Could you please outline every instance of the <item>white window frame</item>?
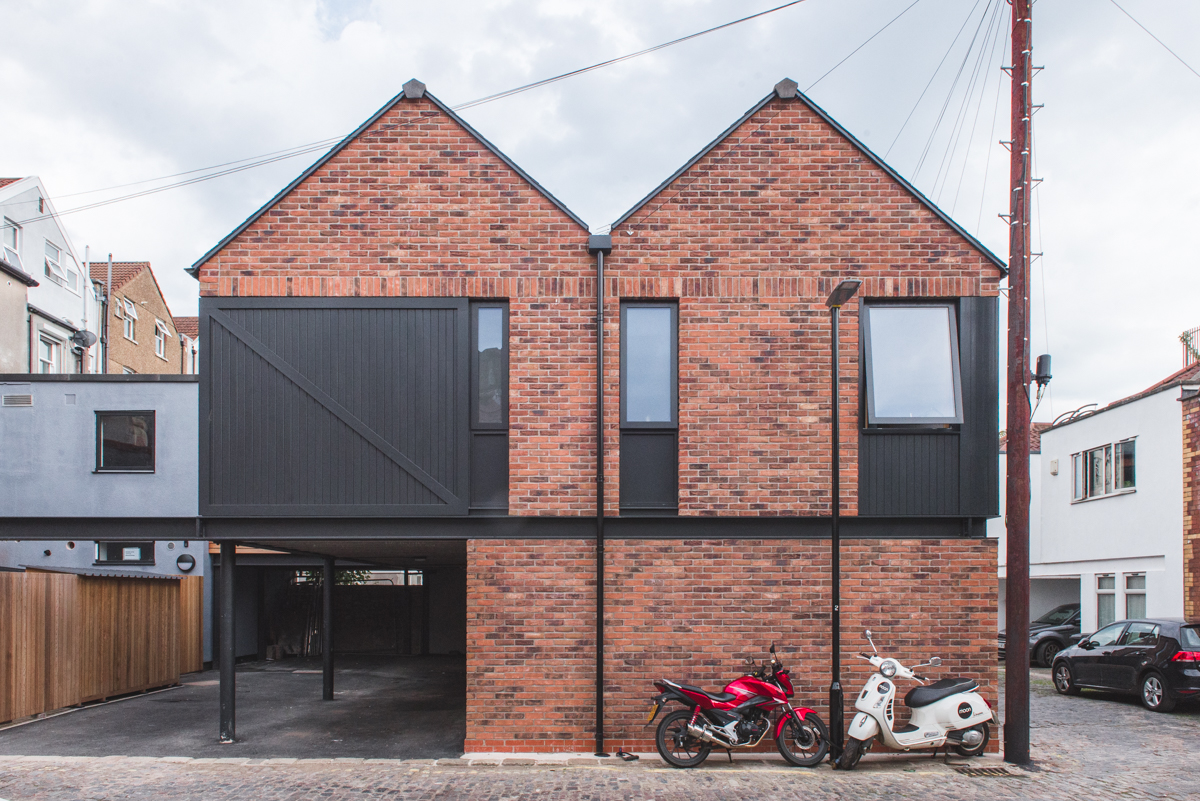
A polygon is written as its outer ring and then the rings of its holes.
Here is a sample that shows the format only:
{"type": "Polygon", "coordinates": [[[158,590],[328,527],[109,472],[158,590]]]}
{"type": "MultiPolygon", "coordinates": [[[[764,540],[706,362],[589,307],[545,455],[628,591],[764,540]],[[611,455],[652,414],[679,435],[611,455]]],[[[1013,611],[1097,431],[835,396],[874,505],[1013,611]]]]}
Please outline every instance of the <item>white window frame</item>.
{"type": "Polygon", "coordinates": [[[64,249],[46,238],[45,243],[45,275],[59,285],[73,289],[73,286],[69,286],[66,268],[62,265],[64,249]],[[57,254],[52,257],[51,250],[57,254]]]}
{"type": "Polygon", "coordinates": [[[1148,616],[1145,613],[1141,615],[1135,616],[1129,614],[1129,598],[1132,596],[1142,596],[1143,609],[1146,607],[1147,585],[1145,572],[1133,572],[1123,574],[1124,596],[1125,615],[1126,619],[1144,619],[1148,616]],[[1129,587],[1129,581],[1133,578],[1141,578],[1143,586],[1139,589],[1129,587]]]}
{"type": "Polygon", "coordinates": [[[39,338],[38,361],[40,374],[56,374],[60,372],[63,343],[53,337],[40,333],[39,338]],[[43,358],[42,351],[43,346],[48,346],[50,355],[49,360],[43,358]],[[42,369],[45,365],[50,369],[42,369]]]}
{"type": "Polygon", "coordinates": [[[124,312],[122,316],[124,323],[123,334],[125,338],[136,344],[136,322],[138,318],[136,307],[134,303],[127,298],[122,298],[122,304],[124,312]]]}
{"type": "Polygon", "coordinates": [[[3,229],[13,229],[13,245],[11,246],[5,241],[0,242],[0,254],[13,266],[23,270],[24,268],[20,256],[20,249],[23,232],[21,226],[9,218],[4,217],[2,223],[3,229]]]}
{"type": "Polygon", "coordinates": [[[171,337],[170,331],[162,320],[155,318],[155,352],[158,357],[167,360],[165,353],[165,344],[167,339],[171,337]]]}
{"type": "Polygon", "coordinates": [[[1131,437],[1084,450],[1071,455],[1072,474],[1071,503],[1080,503],[1118,495],[1134,493],[1137,488],[1137,458],[1136,437],[1131,437]],[[1133,486],[1121,487],[1122,461],[1124,450],[1127,445],[1133,445],[1134,461],[1133,486]],[[1093,478],[1092,465],[1094,456],[1099,458],[1103,466],[1103,476],[1098,489],[1093,486],[1093,478]]]}
{"type": "Polygon", "coordinates": [[[1116,574],[1112,573],[1107,573],[1103,574],[1096,574],[1095,578],[1096,582],[1097,610],[1097,630],[1104,628],[1124,618],[1117,617],[1116,594],[1116,574]],[[1100,622],[1100,598],[1104,596],[1113,596],[1113,619],[1106,622],[1100,622]],[[1101,588],[1101,580],[1107,578],[1113,580],[1113,588],[1101,588]]]}

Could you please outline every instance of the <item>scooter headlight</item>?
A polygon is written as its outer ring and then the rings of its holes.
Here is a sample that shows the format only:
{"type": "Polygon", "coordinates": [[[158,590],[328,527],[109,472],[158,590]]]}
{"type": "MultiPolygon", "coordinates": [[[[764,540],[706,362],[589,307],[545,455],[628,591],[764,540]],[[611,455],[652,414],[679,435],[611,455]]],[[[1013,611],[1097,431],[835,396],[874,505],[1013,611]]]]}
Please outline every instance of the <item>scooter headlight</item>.
{"type": "Polygon", "coordinates": [[[887,678],[893,678],[896,674],[898,667],[897,663],[891,660],[885,660],[880,666],[880,673],[887,678]]]}

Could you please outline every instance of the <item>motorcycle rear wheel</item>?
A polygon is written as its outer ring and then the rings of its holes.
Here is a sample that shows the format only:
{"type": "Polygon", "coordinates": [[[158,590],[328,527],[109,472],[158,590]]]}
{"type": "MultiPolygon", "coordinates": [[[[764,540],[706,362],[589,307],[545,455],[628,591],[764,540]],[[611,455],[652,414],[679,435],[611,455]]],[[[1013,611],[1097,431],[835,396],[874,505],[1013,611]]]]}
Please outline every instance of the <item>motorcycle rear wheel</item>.
{"type": "Polygon", "coordinates": [[[829,752],[829,737],[827,727],[814,712],[806,715],[804,721],[799,721],[793,716],[789,718],[782,728],[776,742],[780,754],[792,765],[803,767],[812,767],[818,765],[829,752]]]}
{"type": "Polygon", "coordinates": [[[835,768],[842,770],[851,770],[855,768],[859,761],[864,751],[864,743],[860,740],[848,737],[840,758],[834,763],[835,768]]]}
{"type": "Polygon", "coordinates": [[[972,747],[968,747],[960,744],[955,746],[955,751],[962,756],[967,757],[973,757],[982,755],[987,748],[990,738],[990,726],[985,722],[971,728],[980,730],[982,735],[982,740],[979,745],[972,747]]]}
{"type": "Polygon", "coordinates": [[[687,728],[692,716],[692,710],[678,709],[663,717],[656,731],[656,747],[661,757],[667,764],[677,768],[691,768],[700,765],[707,757],[712,749],[710,745],[688,734],[687,728]]]}

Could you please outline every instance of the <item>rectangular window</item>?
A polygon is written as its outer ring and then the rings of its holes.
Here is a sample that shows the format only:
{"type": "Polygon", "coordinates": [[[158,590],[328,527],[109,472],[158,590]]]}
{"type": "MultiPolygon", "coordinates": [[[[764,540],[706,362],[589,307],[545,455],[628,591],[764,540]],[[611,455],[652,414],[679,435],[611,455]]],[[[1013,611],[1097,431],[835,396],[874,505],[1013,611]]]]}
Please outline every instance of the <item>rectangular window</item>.
{"type": "Polygon", "coordinates": [[[1108,444],[1072,455],[1073,472],[1072,501],[1103,497],[1136,489],[1135,460],[1135,439],[1130,439],[1112,444],[1108,444]]]}
{"type": "Polygon", "coordinates": [[[125,298],[123,301],[124,314],[123,312],[124,326],[123,333],[125,338],[136,342],[135,335],[135,324],[138,317],[135,303],[125,298]]]}
{"type": "Polygon", "coordinates": [[[502,301],[472,303],[471,309],[471,378],[470,387],[471,442],[470,465],[471,480],[470,509],[478,513],[493,514],[504,512],[508,507],[509,471],[509,382],[508,305],[502,301]]]}
{"type": "Polygon", "coordinates": [[[1097,594],[1098,628],[1103,627],[1115,622],[1116,618],[1115,589],[1115,575],[1097,575],[1097,594]]]}
{"type": "Polygon", "coordinates": [[[97,544],[97,562],[103,564],[133,564],[150,565],[154,564],[154,542],[103,542],[97,544]]]}
{"type": "Polygon", "coordinates": [[[77,276],[74,271],[69,271],[64,265],[63,253],[62,249],[48,240],[45,241],[45,274],[56,283],[74,290],[77,276]]]}
{"type": "Polygon", "coordinates": [[[904,424],[932,425],[959,424],[963,421],[957,327],[954,305],[947,303],[915,305],[865,305],[863,313],[866,366],[867,421],[869,425],[904,424]]]}
{"type": "Polygon", "coordinates": [[[673,515],[678,513],[678,305],[674,302],[630,302],[621,304],[620,347],[620,508],[622,514],[673,515]]]}
{"type": "Polygon", "coordinates": [[[0,242],[2,246],[0,254],[9,264],[20,269],[24,269],[19,255],[21,235],[21,227],[11,219],[5,217],[2,221],[2,231],[0,231],[0,242]]]}
{"type": "Polygon", "coordinates": [[[1127,619],[1137,619],[1146,617],[1146,574],[1125,574],[1125,581],[1126,592],[1125,597],[1127,619]]]}
{"type": "Polygon", "coordinates": [[[155,319],[155,352],[158,357],[165,359],[165,343],[171,336],[168,329],[163,321],[155,319]]]}
{"type": "Polygon", "coordinates": [[[51,374],[60,372],[62,345],[55,340],[45,337],[39,337],[39,372],[43,374],[51,374]]]}
{"type": "Polygon", "coordinates": [[[97,427],[96,472],[155,472],[155,411],[97,411],[97,427]]]}

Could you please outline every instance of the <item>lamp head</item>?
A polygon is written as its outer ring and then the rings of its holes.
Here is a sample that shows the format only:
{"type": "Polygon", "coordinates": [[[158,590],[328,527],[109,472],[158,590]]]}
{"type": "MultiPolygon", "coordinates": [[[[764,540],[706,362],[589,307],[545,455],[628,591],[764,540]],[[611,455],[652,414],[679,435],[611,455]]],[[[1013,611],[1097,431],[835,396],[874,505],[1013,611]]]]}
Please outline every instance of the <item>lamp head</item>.
{"type": "Polygon", "coordinates": [[[847,279],[840,282],[827,299],[826,304],[830,309],[839,308],[851,299],[857,292],[861,285],[862,281],[855,279],[847,279]]]}

